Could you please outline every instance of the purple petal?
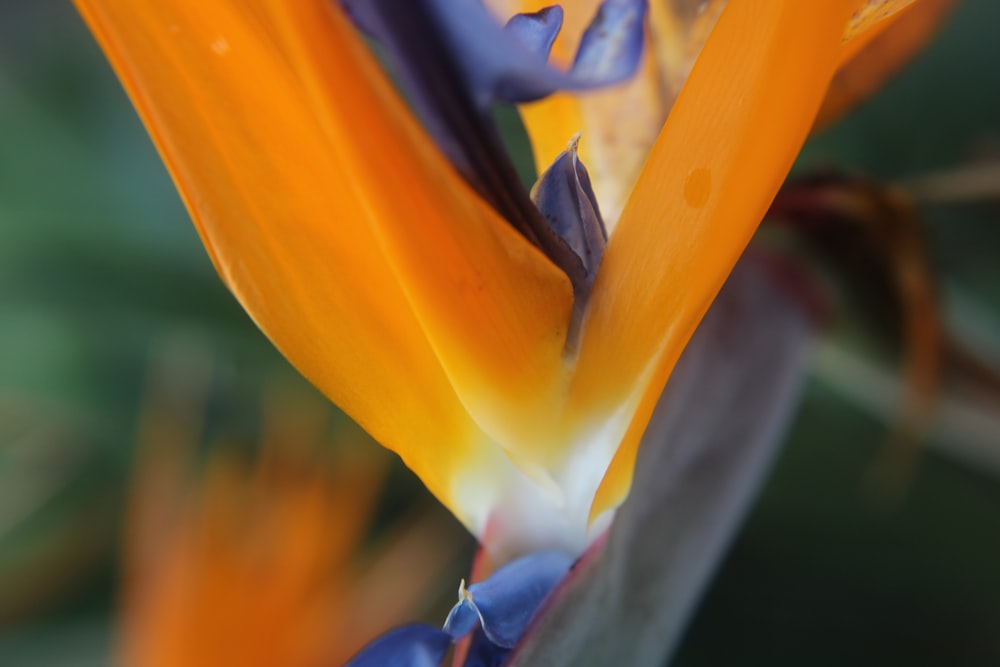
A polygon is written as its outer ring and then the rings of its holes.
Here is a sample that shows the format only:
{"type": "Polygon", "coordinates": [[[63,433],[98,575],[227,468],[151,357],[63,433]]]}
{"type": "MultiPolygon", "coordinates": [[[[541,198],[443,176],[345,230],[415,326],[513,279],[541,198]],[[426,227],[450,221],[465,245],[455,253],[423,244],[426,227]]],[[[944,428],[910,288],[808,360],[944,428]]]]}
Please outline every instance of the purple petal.
{"type": "Polygon", "coordinates": [[[344,666],[347,667],[386,667],[390,665],[394,667],[438,667],[452,644],[452,637],[444,631],[429,625],[410,625],[396,629],[376,639],[344,666]]]}
{"type": "Polygon", "coordinates": [[[644,38],[643,28],[646,0],[606,0],[584,38],[576,65],[567,73],[548,66],[546,56],[561,23],[562,10],[554,6],[535,14],[515,17],[505,29],[498,24],[480,0],[340,0],[357,24],[382,46],[384,55],[419,117],[442,151],[469,182],[494,209],[565,272],[573,284],[578,303],[583,304],[589,292],[588,275],[576,254],[545,224],[520,181],[491,116],[490,110],[497,102],[524,102],[538,99],[560,89],[584,90],[616,83],[631,75],[638,67],[644,38]]]}
{"type": "Polygon", "coordinates": [[[581,260],[591,279],[595,276],[607,241],[607,235],[587,170],[579,159],[578,142],[575,138],[568,148],[557,157],[550,168],[541,176],[531,193],[533,201],[552,229],[565,241],[581,260]]]}
{"type": "Polygon", "coordinates": [[[504,31],[514,37],[520,45],[530,52],[547,58],[554,42],[562,26],[564,15],[562,8],[556,4],[533,13],[520,13],[512,17],[504,27],[504,31]]]}
{"type": "Polygon", "coordinates": [[[504,648],[512,648],[520,638],[542,601],[568,571],[573,560],[561,552],[539,552],[516,560],[499,569],[488,580],[471,585],[449,615],[444,627],[445,631],[456,638],[462,636],[473,628],[476,615],[488,639],[497,646],[504,648]]]}
{"type": "Polygon", "coordinates": [[[476,631],[471,640],[463,667],[501,667],[510,653],[511,649],[499,647],[491,642],[481,628],[476,631]]]}
{"type": "Polygon", "coordinates": [[[583,273],[582,267],[574,267],[575,256],[546,226],[531,201],[509,157],[491,116],[469,83],[469,62],[477,59],[462,52],[462,45],[454,43],[456,31],[474,44],[480,42],[496,52],[517,53],[539,66],[544,66],[544,57],[530,52],[518,44],[517,37],[504,32],[477,0],[455,0],[452,4],[440,0],[341,0],[357,24],[372,35],[383,47],[383,52],[415,110],[441,150],[485,200],[506,220],[562,268],[573,281],[583,273]],[[497,38],[492,40],[479,35],[484,31],[497,38]]]}
{"type": "Polygon", "coordinates": [[[576,346],[584,313],[592,286],[607,243],[607,234],[586,168],[580,160],[577,149],[578,141],[577,136],[539,179],[531,192],[531,198],[551,230],[563,241],[579,260],[583,271],[582,276],[574,281],[575,296],[573,313],[567,338],[567,348],[572,349],[576,346]]]}
{"type": "Polygon", "coordinates": [[[583,35],[570,75],[578,81],[612,82],[621,81],[631,76],[636,70],[640,61],[643,45],[642,33],[643,21],[647,8],[646,0],[606,0],[599,8],[597,14],[583,35]]]}
{"type": "Polygon", "coordinates": [[[459,602],[451,609],[443,627],[446,632],[456,640],[461,639],[479,627],[482,623],[478,608],[471,601],[463,580],[459,590],[459,602]]]}
{"type": "Polygon", "coordinates": [[[524,102],[538,99],[558,90],[584,90],[618,83],[632,75],[638,67],[644,42],[643,21],[647,8],[647,0],[605,0],[583,37],[573,68],[567,73],[549,67],[545,60],[562,23],[563,13],[560,7],[552,6],[535,13],[517,15],[502,29],[480,0],[341,0],[355,21],[378,40],[408,87],[421,83],[409,80],[408,70],[419,68],[437,72],[448,63],[455,66],[476,105],[484,109],[497,102],[524,102]],[[436,48],[419,48],[415,36],[426,45],[429,41],[436,48]]]}

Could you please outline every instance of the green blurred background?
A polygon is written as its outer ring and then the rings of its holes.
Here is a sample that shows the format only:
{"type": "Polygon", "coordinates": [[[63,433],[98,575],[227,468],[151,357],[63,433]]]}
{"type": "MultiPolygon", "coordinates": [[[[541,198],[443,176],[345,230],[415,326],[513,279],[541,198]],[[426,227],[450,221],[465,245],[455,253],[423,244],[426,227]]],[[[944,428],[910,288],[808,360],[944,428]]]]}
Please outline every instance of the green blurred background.
{"type": "MultiPolygon", "coordinates": [[[[261,396],[274,386],[310,391],[259,333],[219,282],[152,147],[100,53],[68,3],[0,1],[0,666],[108,665],[112,651],[123,523],[137,428],[151,370],[167,362],[180,395],[208,384],[206,442],[227,441],[250,451],[260,429],[261,396]]],[[[866,343],[866,326],[845,307],[833,342],[825,346],[790,441],[698,615],[678,659],[680,665],[1000,665],[1000,436],[995,399],[936,432],[900,498],[880,502],[866,484],[892,418],[866,372],[891,380],[891,364],[866,343]],[[844,348],[860,365],[852,370],[841,363],[844,348]]],[[[936,42],[877,98],[808,145],[799,170],[838,165],[895,184],[983,162],[1000,163],[1000,5],[993,0],[966,0],[936,42]]],[[[951,327],[986,361],[1000,367],[1000,181],[989,198],[928,204],[921,208],[951,327]]],[[[419,483],[399,468],[392,472],[379,522],[413,503],[427,503],[419,483]]],[[[470,547],[455,524],[455,539],[470,547]]]]}

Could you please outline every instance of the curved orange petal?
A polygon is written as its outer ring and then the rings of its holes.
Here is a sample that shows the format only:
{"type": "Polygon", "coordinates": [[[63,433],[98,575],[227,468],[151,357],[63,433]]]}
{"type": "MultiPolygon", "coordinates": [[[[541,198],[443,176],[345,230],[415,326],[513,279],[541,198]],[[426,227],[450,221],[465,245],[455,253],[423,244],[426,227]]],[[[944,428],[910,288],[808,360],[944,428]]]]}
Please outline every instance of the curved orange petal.
{"type": "MultiPolygon", "coordinates": [[[[595,192],[609,233],[613,231],[663,124],[695,61],[724,7],[727,0],[660,0],[649,3],[648,28],[642,66],[631,80],[611,88],[576,96],[581,124],[575,131],[584,132],[582,157],[589,171],[595,192]]],[[[525,123],[531,130],[538,130],[529,122],[525,123]]]]}
{"type": "MultiPolygon", "coordinates": [[[[356,195],[363,199],[379,243],[459,398],[479,426],[505,449],[524,459],[552,447],[551,414],[564,394],[567,377],[562,357],[572,303],[572,288],[566,276],[469,189],[401,106],[376,63],[363,50],[358,57],[367,67],[357,72],[346,96],[344,81],[329,63],[342,60],[333,46],[355,34],[326,0],[270,0],[272,19],[284,35],[285,55],[290,58],[332,146],[350,168],[345,177],[354,180],[356,195]],[[358,102],[356,91],[367,86],[376,90],[370,106],[351,111],[358,102]],[[338,35],[324,27],[324,16],[339,16],[343,33],[338,35]],[[369,122],[377,135],[358,135],[359,120],[369,122]],[[381,110],[395,103],[399,112],[388,116],[381,110]]],[[[412,387],[421,387],[419,377],[412,387]]]]}
{"type": "MultiPolygon", "coordinates": [[[[487,439],[467,409],[489,428],[518,410],[525,399],[549,387],[559,365],[572,294],[566,278],[470,191],[419,129],[343,15],[325,0],[278,0],[249,5],[235,0],[158,2],[136,0],[79,0],[77,4],[113,63],[167,163],[220,275],[266,334],[302,372],[384,444],[397,451],[433,491],[448,504],[465,460],[483,458],[487,439]]],[[[462,507],[452,507],[461,518],[470,519],[462,507]]]]}
{"type": "Polygon", "coordinates": [[[675,361],[756,228],[804,142],[837,63],[843,29],[856,3],[850,0],[804,3],[799,0],[731,0],[709,39],[652,152],[610,242],[592,294],[566,422],[577,429],[594,429],[599,419],[624,405],[635,413],[594,503],[593,515],[618,503],[627,491],[639,438],[675,361]]]}

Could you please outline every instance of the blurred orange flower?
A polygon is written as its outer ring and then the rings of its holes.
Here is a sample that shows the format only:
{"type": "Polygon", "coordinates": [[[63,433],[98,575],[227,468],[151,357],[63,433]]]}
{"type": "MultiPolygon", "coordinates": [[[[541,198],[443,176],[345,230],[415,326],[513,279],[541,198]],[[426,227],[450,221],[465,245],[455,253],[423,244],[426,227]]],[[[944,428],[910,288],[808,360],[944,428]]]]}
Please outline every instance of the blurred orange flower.
{"type": "MultiPolygon", "coordinates": [[[[327,434],[331,410],[315,396],[274,392],[267,399],[262,450],[252,462],[231,447],[213,449],[202,473],[191,473],[193,440],[171,440],[184,434],[176,402],[161,401],[154,386],[142,423],[126,543],[118,663],[132,667],[187,667],[233,665],[244,667],[315,667],[344,663],[367,639],[389,626],[425,612],[436,599],[430,590],[461,554],[461,531],[447,515],[436,508],[418,508],[390,526],[375,544],[367,541],[389,458],[372,448],[352,447],[346,432],[332,444],[327,434]]],[[[198,425],[197,416],[186,423],[198,425]]]]}

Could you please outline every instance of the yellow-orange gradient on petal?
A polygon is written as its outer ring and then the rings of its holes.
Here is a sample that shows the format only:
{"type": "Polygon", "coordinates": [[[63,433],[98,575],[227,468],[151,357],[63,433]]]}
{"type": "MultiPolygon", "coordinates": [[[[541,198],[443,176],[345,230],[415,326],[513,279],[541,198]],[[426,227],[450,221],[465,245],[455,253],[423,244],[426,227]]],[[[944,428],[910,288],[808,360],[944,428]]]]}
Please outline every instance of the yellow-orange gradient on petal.
{"type": "MultiPolygon", "coordinates": [[[[175,1],[76,0],[118,72],[168,165],[219,272],[262,330],[301,371],[384,445],[396,451],[437,496],[477,534],[505,542],[503,556],[549,546],[581,551],[592,517],[617,505],[627,492],[637,443],[675,361],[756,228],[809,132],[833,74],[846,56],[845,30],[859,31],[875,19],[859,13],[859,0],[742,0],[654,5],[649,32],[687,33],[691,41],[672,50],[650,48],[635,80],[576,100],[564,94],[525,112],[537,148],[540,127],[560,150],[577,130],[611,122],[616,100],[629,109],[620,131],[582,140],[611,221],[618,217],[583,320],[578,348],[565,349],[574,292],[567,277],[472,191],[418,125],[338,3],[329,0],[175,1]],[[664,69],[681,94],[661,90],[664,69]],[[618,177],[618,190],[601,187],[618,177]],[[550,119],[531,120],[547,108],[550,119]]],[[[565,64],[597,2],[568,5],[568,24],[553,56],[565,64]]]]}
{"type": "Polygon", "coordinates": [[[168,165],[220,274],[260,327],[305,375],[384,444],[398,452],[434,493],[450,505],[450,486],[465,459],[481,457],[490,440],[540,442],[544,430],[539,418],[566,381],[561,356],[573,292],[566,277],[474,195],[420,129],[339,9],[326,0],[218,1],[81,0],[76,3],[111,60],[168,165]]]}
{"type": "MultiPolygon", "coordinates": [[[[615,228],[620,209],[641,172],[648,193],[634,195],[654,204],[654,213],[632,213],[643,221],[631,223],[636,247],[647,252],[619,251],[627,232],[614,234],[600,274],[584,337],[604,325],[606,338],[599,334],[588,361],[586,348],[575,379],[567,423],[583,432],[595,429],[596,420],[586,424],[587,415],[608,415],[585,395],[604,395],[608,406],[619,406],[628,382],[642,384],[640,367],[656,358],[656,338],[665,326],[678,341],[635,420],[625,443],[636,443],[659,387],[724,276],[752,234],[804,139],[803,126],[816,111],[816,99],[822,99],[832,71],[851,61],[854,53],[877,36],[894,34],[891,26],[913,22],[909,15],[923,15],[922,29],[929,30],[927,17],[935,11],[906,0],[845,2],[780,10],[800,12],[801,27],[789,22],[772,34],[766,23],[777,16],[775,3],[697,2],[690,0],[652,0],[644,67],[635,78],[610,90],[576,95],[561,94],[521,108],[540,170],[551,159],[566,137],[584,131],[581,150],[610,229],[615,228]],[[703,87],[699,103],[687,102],[687,125],[671,116],[666,128],[676,127],[675,144],[665,150],[665,130],[649,164],[641,171],[658,131],[710,34],[720,44],[725,39],[711,32],[728,4],[730,14],[743,13],[743,42],[730,34],[730,58],[697,84],[703,87]],[[717,151],[715,159],[726,164],[726,152],[748,140],[755,142],[767,135],[732,178],[740,184],[751,183],[748,188],[719,186],[719,171],[711,159],[702,159],[700,167],[684,161],[687,154],[717,151]],[[741,225],[719,224],[717,237],[708,231],[713,225],[688,222],[713,205],[711,197],[723,197],[720,208],[730,207],[730,219],[740,219],[739,208],[752,212],[741,225]],[[763,109],[769,102],[782,108],[764,112],[742,127],[742,137],[725,133],[720,127],[704,132],[728,109],[739,123],[749,118],[747,99],[756,99],[763,109]],[[774,47],[745,86],[731,85],[749,71],[740,63],[739,48],[754,56],[774,47]],[[612,343],[618,328],[641,330],[649,345],[612,343]],[[798,68],[799,84],[781,80],[782,70],[796,70],[780,61],[808,53],[808,62],[798,68]],[[825,42],[812,43],[801,38],[811,24],[823,27],[825,42]],[[654,175],[668,163],[677,176],[671,187],[654,175]],[[755,163],[770,164],[773,156],[783,165],[763,178],[755,163]],[[621,363],[619,348],[635,353],[635,368],[621,363]],[[618,272],[633,274],[630,289],[623,286],[618,272]],[[600,324],[604,304],[612,304],[604,324],[600,324]],[[711,283],[700,295],[700,275],[711,283]],[[779,38],[773,46],[764,43],[774,33],[779,38]],[[611,386],[621,380],[620,395],[611,386]],[[703,91],[715,88],[715,99],[703,91]],[[842,18],[829,22],[834,12],[842,18]]],[[[594,514],[621,501],[632,470],[628,445],[619,453],[624,479],[612,493],[616,471],[605,486],[606,498],[595,503],[594,514]]],[[[543,3],[527,0],[520,2],[495,2],[495,11],[534,11],[543,3]]],[[[572,52],[582,27],[577,26],[553,51],[557,60],[572,52]]],[[[627,211],[637,210],[633,201],[627,211]]]]}
{"type": "Polygon", "coordinates": [[[652,151],[608,247],[592,295],[591,308],[585,326],[569,410],[569,423],[586,429],[587,414],[604,413],[622,401],[634,408],[631,424],[591,510],[594,515],[619,503],[628,491],[638,442],[668,375],[698,323],[760,222],[807,136],[837,63],[843,28],[856,5],[852,0],[806,3],[798,1],[746,2],[731,1],[709,38],[652,151]]]}

